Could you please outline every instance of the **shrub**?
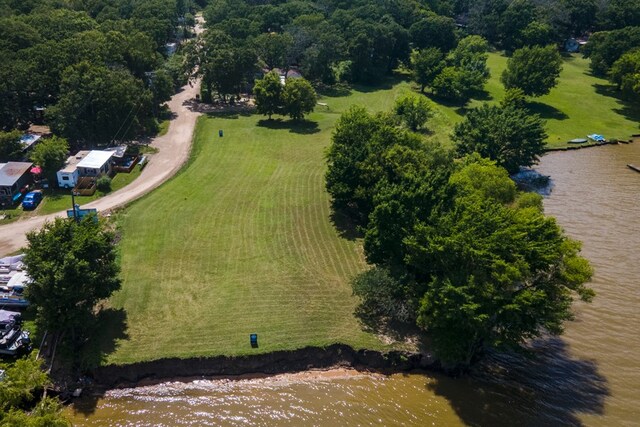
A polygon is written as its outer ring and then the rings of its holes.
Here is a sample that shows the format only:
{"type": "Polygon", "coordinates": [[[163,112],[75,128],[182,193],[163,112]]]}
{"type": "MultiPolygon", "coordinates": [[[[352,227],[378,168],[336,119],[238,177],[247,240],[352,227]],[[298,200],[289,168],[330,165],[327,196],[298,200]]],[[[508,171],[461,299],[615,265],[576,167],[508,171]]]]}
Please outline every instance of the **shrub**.
{"type": "Polygon", "coordinates": [[[111,191],[111,178],[107,176],[103,176],[97,179],[96,186],[98,190],[104,193],[111,191]]]}

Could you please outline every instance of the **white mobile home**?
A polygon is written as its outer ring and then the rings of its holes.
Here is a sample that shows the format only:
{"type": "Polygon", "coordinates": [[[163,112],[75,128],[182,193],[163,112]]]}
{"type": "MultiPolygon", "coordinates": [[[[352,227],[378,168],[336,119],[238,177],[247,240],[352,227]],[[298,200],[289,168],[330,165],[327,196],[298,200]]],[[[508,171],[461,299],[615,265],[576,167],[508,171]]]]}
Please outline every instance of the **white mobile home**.
{"type": "Polygon", "coordinates": [[[76,184],[79,177],[78,165],[91,151],[80,151],[75,155],[69,157],[64,168],[57,172],[57,176],[58,186],[61,188],[73,188],[76,184]]]}
{"type": "Polygon", "coordinates": [[[109,175],[112,171],[112,157],[115,153],[112,151],[105,151],[93,150],[77,164],[78,171],[80,177],[97,177],[103,175],[109,175]]]}

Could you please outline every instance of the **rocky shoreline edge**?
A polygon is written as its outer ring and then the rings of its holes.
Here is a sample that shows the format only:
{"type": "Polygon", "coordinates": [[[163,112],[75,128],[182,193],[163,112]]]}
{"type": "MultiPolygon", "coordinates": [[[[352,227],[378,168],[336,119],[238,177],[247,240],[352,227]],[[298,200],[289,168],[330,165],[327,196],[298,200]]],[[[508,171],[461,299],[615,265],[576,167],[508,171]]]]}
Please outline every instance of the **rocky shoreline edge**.
{"type": "Polygon", "coordinates": [[[430,354],[400,351],[392,351],[386,352],[362,349],[356,350],[347,345],[335,344],[325,347],[307,347],[296,350],[286,350],[252,355],[203,357],[199,358],[168,358],[123,365],[108,365],[95,368],[88,373],[93,381],[93,388],[108,389],[133,387],[143,385],[147,386],[169,381],[200,379],[214,377],[224,377],[229,378],[250,375],[271,375],[337,368],[350,368],[360,371],[386,374],[419,370],[441,371],[439,362],[430,354]]]}

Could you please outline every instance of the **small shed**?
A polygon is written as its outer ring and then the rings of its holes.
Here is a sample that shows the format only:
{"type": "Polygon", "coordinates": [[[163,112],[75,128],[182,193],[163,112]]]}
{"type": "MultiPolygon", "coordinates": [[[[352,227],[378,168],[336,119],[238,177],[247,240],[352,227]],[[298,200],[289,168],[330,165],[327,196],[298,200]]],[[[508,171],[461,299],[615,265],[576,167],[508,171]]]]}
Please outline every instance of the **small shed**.
{"type": "Polygon", "coordinates": [[[57,176],[58,186],[61,188],[73,188],[77,183],[79,177],[78,164],[91,152],[87,150],[77,152],[74,156],[71,156],[67,159],[65,167],[57,172],[57,176]]]}
{"type": "Polygon", "coordinates": [[[110,175],[112,172],[112,158],[115,152],[109,151],[91,150],[77,165],[77,167],[80,177],[97,177],[103,175],[110,175]]]}
{"type": "Polygon", "coordinates": [[[32,183],[32,175],[30,174],[30,170],[34,163],[26,162],[7,162],[9,163],[0,164],[0,204],[7,205],[11,205],[19,200],[22,193],[26,186],[32,183]]]}

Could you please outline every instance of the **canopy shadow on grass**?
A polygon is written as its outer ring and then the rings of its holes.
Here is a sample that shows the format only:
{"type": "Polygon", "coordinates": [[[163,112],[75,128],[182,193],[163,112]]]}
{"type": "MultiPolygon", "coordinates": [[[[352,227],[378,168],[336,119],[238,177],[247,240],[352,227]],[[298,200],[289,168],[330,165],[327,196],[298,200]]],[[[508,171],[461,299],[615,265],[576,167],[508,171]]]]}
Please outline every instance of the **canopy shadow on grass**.
{"type": "Polygon", "coordinates": [[[593,87],[598,94],[616,99],[618,104],[620,107],[613,110],[615,112],[632,121],[640,122],[640,104],[629,101],[623,98],[620,92],[616,88],[615,86],[606,84],[594,84],[593,87]]]}
{"type": "Polygon", "coordinates": [[[331,208],[330,220],[337,231],[340,237],[352,241],[364,237],[361,229],[351,217],[345,212],[339,209],[331,208]]]}
{"type": "Polygon", "coordinates": [[[446,398],[462,421],[468,425],[512,426],[517,425],[582,425],[578,415],[583,414],[603,415],[606,397],[610,395],[608,381],[599,371],[596,362],[573,357],[569,352],[565,341],[555,336],[537,340],[531,345],[529,354],[493,353],[472,370],[470,375],[459,378],[438,377],[425,386],[437,395],[446,398]]]}
{"type": "Polygon", "coordinates": [[[526,107],[532,112],[537,114],[544,119],[565,120],[569,118],[567,114],[560,110],[554,107],[544,103],[536,101],[530,101],[526,103],[526,107]]]}
{"type": "Polygon", "coordinates": [[[299,134],[314,134],[320,132],[320,129],[317,122],[306,120],[287,120],[287,121],[280,119],[262,119],[257,122],[258,126],[270,129],[279,130],[289,130],[289,132],[299,134]]]}
{"type": "MultiPolygon", "coordinates": [[[[117,349],[119,341],[128,339],[127,328],[127,315],[124,309],[104,308],[96,315],[96,326],[88,341],[84,345],[81,356],[81,364],[84,370],[90,370],[106,362],[108,356],[117,349]]],[[[73,411],[81,413],[86,416],[95,412],[98,401],[104,395],[97,391],[83,397],[78,404],[74,404],[73,411]]]]}

